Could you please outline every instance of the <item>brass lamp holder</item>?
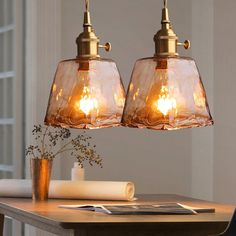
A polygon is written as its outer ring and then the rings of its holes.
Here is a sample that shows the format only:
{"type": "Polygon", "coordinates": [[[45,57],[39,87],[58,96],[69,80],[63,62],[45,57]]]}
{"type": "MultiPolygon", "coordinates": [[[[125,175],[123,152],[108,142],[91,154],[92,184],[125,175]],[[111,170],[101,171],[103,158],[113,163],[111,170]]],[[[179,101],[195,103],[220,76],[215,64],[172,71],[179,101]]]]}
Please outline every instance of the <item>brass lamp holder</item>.
{"type": "Polygon", "coordinates": [[[107,51],[111,51],[111,44],[107,42],[105,45],[100,45],[100,40],[96,35],[92,26],[91,21],[89,9],[89,0],[85,0],[86,11],[84,13],[84,21],[83,26],[84,30],[79,36],[76,40],[78,54],[77,52],[77,58],[88,59],[94,58],[98,58],[100,57],[99,52],[99,48],[103,48],[107,51]]]}
{"type": "Polygon", "coordinates": [[[167,0],[164,0],[164,7],[162,11],[162,20],[161,22],[162,26],[161,30],[157,32],[158,33],[154,36],[155,48],[155,56],[160,57],[174,57],[179,55],[177,52],[177,46],[184,46],[185,50],[190,48],[190,42],[191,41],[187,40],[183,43],[179,42],[178,36],[175,33],[172,27],[169,17],[169,12],[167,6],[167,0]]]}

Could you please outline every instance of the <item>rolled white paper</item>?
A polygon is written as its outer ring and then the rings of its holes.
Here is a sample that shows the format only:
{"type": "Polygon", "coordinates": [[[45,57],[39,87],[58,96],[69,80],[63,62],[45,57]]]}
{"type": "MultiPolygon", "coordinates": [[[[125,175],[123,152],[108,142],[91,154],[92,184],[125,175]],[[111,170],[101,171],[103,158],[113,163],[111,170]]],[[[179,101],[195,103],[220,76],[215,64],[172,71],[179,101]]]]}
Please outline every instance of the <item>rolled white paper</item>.
{"type": "MultiPolygon", "coordinates": [[[[122,182],[100,181],[71,181],[53,180],[50,182],[49,193],[49,198],[72,199],[80,199],[103,200],[126,200],[131,201],[134,197],[135,188],[133,182],[122,182]]],[[[32,189],[31,180],[5,179],[0,179],[0,197],[32,197],[32,189]]]]}

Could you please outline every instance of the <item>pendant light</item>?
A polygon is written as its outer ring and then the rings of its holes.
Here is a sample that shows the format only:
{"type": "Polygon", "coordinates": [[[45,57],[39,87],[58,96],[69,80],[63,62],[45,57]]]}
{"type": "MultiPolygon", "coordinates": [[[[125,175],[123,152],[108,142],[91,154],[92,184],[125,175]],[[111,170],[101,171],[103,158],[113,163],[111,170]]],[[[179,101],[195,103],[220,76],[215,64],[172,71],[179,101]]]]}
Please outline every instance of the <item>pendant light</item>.
{"type": "Polygon", "coordinates": [[[126,102],[122,121],[123,125],[136,128],[146,128],[160,130],[174,130],[184,128],[189,128],[213,125],[213,120],[210,113],[204,88],[196,65],[193,59],[179,56],[177,52],[177,46],[183,45],[187,50],[190,46],[190,42],[186,40],[184,43],[179,43],[178,38],[173,29],[169,17],[167,5],[167,0],[164,0],[164,7],[162,11],[162,29],[154,36],[155,48],[155,53],[154,57],[139,59],[135,64],[126,98],[126,102]]]}
{"type": "Polygon", "coordinates": [[[96,35],[92,26],[90,18],[89,5],[89,1],[85,0],[86,9],[84,16],[84,22],[83,26],[84,30],[79,36],[76,41],[78,49],[78,53],[75,59],[66,60],[59,63],[52,86],[45,120],[45,124],[55,126],[86,129],[91,129],[109,127],[120,126],[125,100],[125,93],[121,78],[116,65],[114,61],[100,58],[98,52],[99,48],[105,48],[106,51],[110,51],[111,47],[111,43],[107,43],[103,46],[99,44],[100,40],[96,35]]]}

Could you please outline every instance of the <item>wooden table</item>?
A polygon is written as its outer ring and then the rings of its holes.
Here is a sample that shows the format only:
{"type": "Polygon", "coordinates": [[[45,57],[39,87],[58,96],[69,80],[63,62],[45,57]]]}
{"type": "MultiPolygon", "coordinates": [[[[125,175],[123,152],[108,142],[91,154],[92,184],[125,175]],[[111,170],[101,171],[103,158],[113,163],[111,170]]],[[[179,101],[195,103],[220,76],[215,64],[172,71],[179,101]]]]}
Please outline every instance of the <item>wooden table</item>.
{"type": "Polygon", "coordinates": [[[138,215],[134,216],[114,216],[98,213],[58,208],[59,204],[98,204],[103,203],[96,201],[58,200],[50,200],[47,202],[33,203],[31,199],[15,198],[0,198],[0,236],[2,236],[4,216],[8,216],[17,220],[58,235],[73,236],[149,236],[205,236],[222,232],[226,227],[234,211],[234,207],[232,206],[203,201],[175,195],[143,195],[138,197],[137,203],[177,202],[191,206],[204,207],[212,207],[216,209],[216,213],[204,213],[196,215],[174,215],[142,216],[138,215]]]}

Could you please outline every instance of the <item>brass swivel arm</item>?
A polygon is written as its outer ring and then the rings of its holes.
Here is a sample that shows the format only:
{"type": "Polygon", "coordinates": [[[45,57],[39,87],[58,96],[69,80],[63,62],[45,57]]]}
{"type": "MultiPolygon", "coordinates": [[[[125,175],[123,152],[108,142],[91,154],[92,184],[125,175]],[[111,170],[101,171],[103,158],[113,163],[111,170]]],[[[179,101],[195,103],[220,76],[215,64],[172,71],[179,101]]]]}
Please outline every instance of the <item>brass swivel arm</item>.
{"type": "Polygon", "coordinates": [[[167,0],[164,0],[164,7],[162,11],[162,20],[161,22],[162,26],[161,30],[157,32],[158,33],[154,36],[155,48],[155,56],[162,56],[166,57],[171,56],[178,56],[177,50],[177,46],[184,46],[185,50],[190,48],[190,41],[188,40],[182,43],[178,41],[178,37],[175,33],[172,27],[169,17],[169,12],[167,6],[167,0]]]}
{"type": "Polygon", "coordinates": [[[98,58],[100,57],[99,52],[99,48],[103,48],[107,51],[111,51],[111,43],[107,43],[104,45],[99,45],[100,41],[99,37],[97,37],[91,23],[91,19],[89,9],[90,5],[89,0],[85,0],[85,6],[84,21],[83,26],[84,30],[79,36],[76,40],[78,51],[77,58],[91,59],[92,58],[98,58]]]}

